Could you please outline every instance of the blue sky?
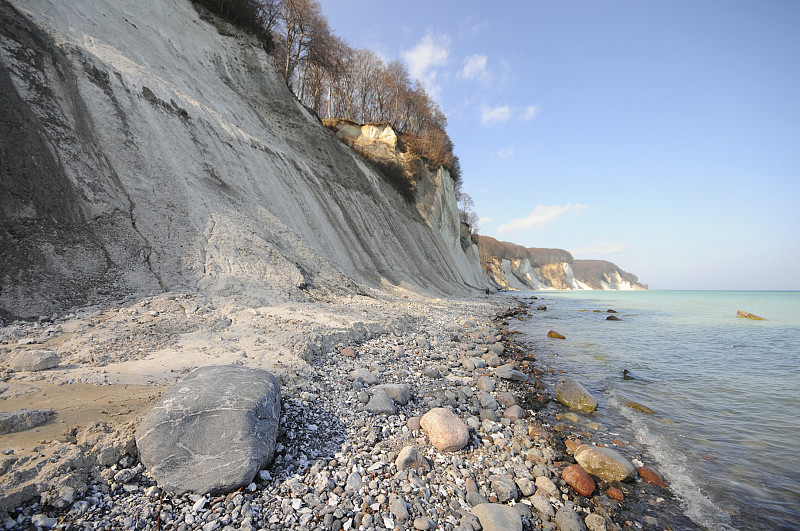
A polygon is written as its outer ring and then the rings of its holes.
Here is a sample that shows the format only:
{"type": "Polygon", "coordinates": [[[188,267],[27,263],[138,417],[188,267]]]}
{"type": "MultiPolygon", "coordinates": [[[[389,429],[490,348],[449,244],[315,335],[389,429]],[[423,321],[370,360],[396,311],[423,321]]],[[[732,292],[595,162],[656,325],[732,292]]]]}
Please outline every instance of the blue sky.
{"type": "Polygon", "coordinates": [[[577,258],[610,259],[655,289],[800,289],[800,1],[783,1],[531,1],[521,2],[320,0],[334,32],[355,47],[372,49],[387,60],[402,59],[415,77],[422,80],[448,117],[450,134],[462,163],[465,190],[473,197],[482,233],[527,246],[566,248],[577,258]]]}

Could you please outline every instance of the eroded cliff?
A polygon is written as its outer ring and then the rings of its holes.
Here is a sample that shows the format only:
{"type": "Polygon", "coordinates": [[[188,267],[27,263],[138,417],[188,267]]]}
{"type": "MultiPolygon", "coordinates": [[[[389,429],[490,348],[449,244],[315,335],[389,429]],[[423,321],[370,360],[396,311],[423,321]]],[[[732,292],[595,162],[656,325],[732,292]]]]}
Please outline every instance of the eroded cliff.
{"type": "Polygon", "coordinates": [[[188,0],[67,2],[50,0],[13,0],[0,3],[0,150],[0,311],[7,315],[34,317],[104,300],[172,290],[201,290],[215,297],[234,297],[248,304],[266,304],[359,292],[371,288],[400,287],[437,294],[452,294],[490,285],[473,248],[463,247],[451,180],[445,171],[428,172],[420,182],[417,205],[406,203],[373,168],[336,138],[292,96],[256,40],[217,20],[215,25],[201,18],[188,0]]]}

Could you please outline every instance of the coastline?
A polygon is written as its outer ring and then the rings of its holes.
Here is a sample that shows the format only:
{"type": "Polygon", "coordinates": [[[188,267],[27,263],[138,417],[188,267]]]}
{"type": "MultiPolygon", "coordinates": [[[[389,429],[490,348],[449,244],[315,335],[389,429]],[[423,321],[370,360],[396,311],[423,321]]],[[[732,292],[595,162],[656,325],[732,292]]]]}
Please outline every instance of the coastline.
{"type": "MultiPolygon", "coordinates": [[[[561,479],[562,470],[573,463],[574,441],[614,445],[626,458],[649,465],[640,447],[614,439],[614,427],[598,426],[550,400],[555,372],[538,359],[537,345],[521,342],[515,326],[528,318],[530,303],[508,295],[453,301],[408,295],[371,300],[344,300],[261,309],[219,308],[195,296],[168,294],[118,308],[95,311],[39,326],[11,324],[3,328],[6,357],[12,345],[61,349],[64,366],[39,373],[4,373],[4,386],[47,386],[77,392],[81,385],[114,390],[138,383],[145,396],[140,406],[123,413],[106,406],[86,420],[90,427],[68,426],[73,441],[36,432],[65,420],[62,413],[43,428],[34,428],[14,452],[4,454],[1,480],[15,471],[15,461],[58,458],[66,444],[84,448],[89,463],[104,435],[118,442],[131,437],[131,430],[165,387],[195,366],[222,362],[267,367],[281,379],[283,415],[277,459],[247,489],[224,496],[171,496],[161,492],[135,457],[127,454],[109,466],[88,464],[89,473],[61,509],[42,506],[34,499],[10,510],[0,521],[10,529],[24,529],[34,521],[62,529],[76,529],[89,522],[117,529],[277,529],[304,526],[309,529],[397,529],[424,526],[466,530],[476,527],[471,502],[484,500],[514,505],[530,529],[554,529],[556,510],[566,506],[599,529],[663,528],[667,523],[680,528],[698,528],[679,512],[679,502],[670,491],[639,480],[614,486],[601,481],[589,499],[578,494],[561,479]],[[468,447],[453,453],[438,452],[411,419],[439,406],[450,407],[471,427],[468,447]],[[357,367],[369,369],[383,383],[407,383],[412,399],[392,416],[367,411],[370,386],[355,382],[349,374],[357,367]],[[121,338],[136,336],[122,326],[133,322],[141,330],[161,330],[150,339],[153,349],[141,357],[112,355],[121,338]],[[476,367],[482,358],[493,354],[527,373],[530,381],[523,384],[495,376],[493,367],[476,367]],[[420,472],[398,471],[394,460],[404,446],[416,446],[427,460],[420,472]],[[533,416],[513,421],[502,416],[507,408],[497,402],[507,392],[533,416]],[[397,494],[406,501],[408,518],[400,519],[391,504],[397,494]],[[608,495],[608,487],[618,488],[624,498],[621,503],[608,495]],[[345,490],[354,471],[361,477],[356,488],[345,490]],[[340,351],[349,345],[355,352],[355,358],[343,357],[340,351]],[[516,487],[510,498],[504,488],[509,478],[516,487]],[[25,344],[28,337],[47,337],[46,341],[25,344]],[[299,335],[314,341],[289,341],[299,335]]],[[[48,500],[58,500],[59,493],[40,485],[48,500]]],[[[25,394],[33,407],[43,391],[25,394]]],[[[130,338],[127,353],[142,347],[130,338]]],[[[3,447],[11,449],[8,435],[0,435],[3,447]]]]}

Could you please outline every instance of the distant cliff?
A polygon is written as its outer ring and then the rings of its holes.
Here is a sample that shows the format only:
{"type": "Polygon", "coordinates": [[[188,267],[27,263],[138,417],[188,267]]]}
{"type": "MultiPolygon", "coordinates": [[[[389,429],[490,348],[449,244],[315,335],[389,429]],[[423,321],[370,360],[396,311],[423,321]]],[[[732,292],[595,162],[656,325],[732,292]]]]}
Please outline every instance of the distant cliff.
{"type": "Polygon", "coordinates": [[[646,285],[640,284],[636,276],[622,270],[613,263],[600,260],[575,260],[569,252],[562,249],[540,248],[528,248],[508,242],[500,241],[488,236],[477,236],[481,265],[500,288],[522,290],[564,289],[587,290],[593,289],[612,290],[632,290],[647,289],[646,285]]]}

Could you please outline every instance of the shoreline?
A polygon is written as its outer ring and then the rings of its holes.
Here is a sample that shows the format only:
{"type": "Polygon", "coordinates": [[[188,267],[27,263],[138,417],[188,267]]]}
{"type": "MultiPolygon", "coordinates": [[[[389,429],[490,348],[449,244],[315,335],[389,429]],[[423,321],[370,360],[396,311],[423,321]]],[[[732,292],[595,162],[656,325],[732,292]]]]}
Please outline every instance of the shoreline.
{"type": "MultiPolygon", "coordinates": [[[[142,321],[144,327],[183,330],[176,341],[159,341],[161,356],[138,361],[150,370],[130,370],[137,360],[114,360],[93,368],[75,362],[50,374],[30,373],[31,377],[68,390],[77,384],[70,371],[87,381],[107,382],[97,389],[117,389],[116,385],[145,380],[150,399],[132,417],[141,416],[165,384],[183,375],[191,365],[178,346],[186,343],[210,359],[258,366],[268,359],[282,383],[282,421],[277,458],[246,490],[215,497],[163,495],[135,457],[126,454],[110,466],[95,465],[61,510],[29,502],[0,519],[10,530],[31,525],[32,518],[60,529],[77,529],[89,521],[119,529],[279,529],[304,525],[309,529],[402,529],[435,524],[444,529],[472,529],[476,522],[468,499],[514,504],[530,529],[555,529],[555,511],[566,505],[583,519],[590,514],[597,529],[634,529],[663,528],[663,517],[683,528],[698,528],[681,514],[671,514],[680,503],[670,491],[638,481],[618,486],[626,500],[621,504],[609,496],[606,483],[589,498],[582,497],[560,479],[562,470],[574,462],[569,447],[578,437],[583,442],[602,441],[600,432],[592,434],[566,408],[543,402],[553,394],[548,369],[537,357],[536,346],[518,342],[513,320],[527,315],[527,303],[505,295],[456,301],[415,297],[376,302],[367,309],[353,301],[336,301],[329,306],[309,305],[221,312],[209,304],[197,327],[219,322],[224,314],[230,323],[216,333],[231,349],[212,348],[214,339],[197,340],[204,332],[170,322],[157,324],[176,302],[190,321],[195,318],[194,297],[163,295],[132,306],[97,312],[80,323],[68,318],[60,328],[101,340],[110,331],[123,332],[119,316],[142,321]],[[410,419],[438,406],[451,407],[471,428],[467,448],[450,454],[436,451],[410,419]],[[354,382],[349,372],[358,367],[370,369],[382,383],[406,383],[413,398],[393,416],[366,411],[370,387],[354,382]],[[292,346],[294,354],[250,356],[255,340],[241,348],[245,334],[255,329],[275,336],[278,352],[286,337],[301,332],[319,335],[311,364],[302,360],[310,347],[292,346]],[[480,358],[494,353],[530,375],[528,384],[498,378],[491,367],[474,367],[480,358]],[[427,459],[420,472],[398,472],[394,462],[400,448],[415,445],[427,459]],[[513,421],[502,417],[505,407],[497,404],[498,395],[509,392],[533,417],[513,421]],[[183,361],[156,377],[152,369],[176,350],[183,361]],[[408,519],[400,519],[391,506],[393,493],[401,493],[408,506],[408,519]],[[516,484],[515,494],[508,499],[497,476],[505,476],[516,484]],[[480,376],[487,376],[495,386],[491,392],[477,387],[480,376]],[[361,477],[358,488],[344,491],[354,471],[361,477]],[[353,360],[338,352],[348,345],[357,352],[353,360]],[[328,328],[313,326],[327,320],[328,328]],[[384,324],[369,330],[380,319],[384,324]]],[[[4,462],[31,454],[58,455],[57,447],[71,442],[53,442],[2,456],[4,462]]],[[[96,444],[85,452],[90,458],[100,439],[71,425],[78,446],[90,439],[96,444]]],[[[95,428],[118,442],[131,435],[95,428]]],[[[63,338],[61,345],[83,344],[74,338],[63,338]]],[[[15,468],[5,463],[0,479],[15,468]]],[[[94,348],[96,356],[109,355],[103,348],[94,348]]],[[[57,501],[59,494],[48,491],[47,499],[57,501]]],[[[72,351],[75,361],[86,353],[72,351]]]]}

